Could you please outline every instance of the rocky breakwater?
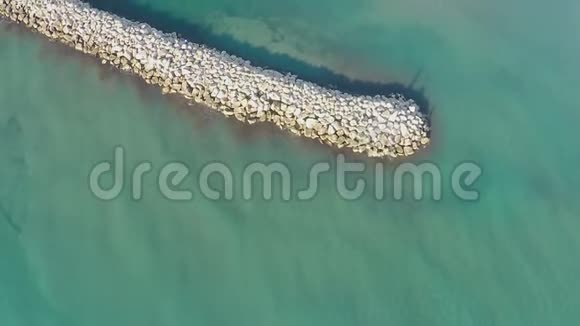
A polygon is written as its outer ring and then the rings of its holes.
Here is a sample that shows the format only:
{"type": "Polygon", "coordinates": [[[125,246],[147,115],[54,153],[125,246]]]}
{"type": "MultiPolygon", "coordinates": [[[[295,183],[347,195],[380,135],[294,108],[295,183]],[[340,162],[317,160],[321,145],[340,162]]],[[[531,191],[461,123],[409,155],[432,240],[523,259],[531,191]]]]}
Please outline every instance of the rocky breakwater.
{"type": "Polygon", "coordinates": [[[110,63],[122,70],[137,74],[148,83],[158,85],[164,93],[178,93],[190,100],[202,103],[225,114],[251,124],[268,121],[302,136],[313,138],[330,145],[349,148],[372,157],[392,157],[409,156],[429,143],[429,122],[414,102],[397,95],[389,96],[355,96],[298,79],[292,75],[287,75],[253,66],[243,59],[159,31],[145,24],[131,21],[91,7],[87,4],[76,0],[0,0],[0,14],[80,51],[100,58],[104,64],[110,63]]]}

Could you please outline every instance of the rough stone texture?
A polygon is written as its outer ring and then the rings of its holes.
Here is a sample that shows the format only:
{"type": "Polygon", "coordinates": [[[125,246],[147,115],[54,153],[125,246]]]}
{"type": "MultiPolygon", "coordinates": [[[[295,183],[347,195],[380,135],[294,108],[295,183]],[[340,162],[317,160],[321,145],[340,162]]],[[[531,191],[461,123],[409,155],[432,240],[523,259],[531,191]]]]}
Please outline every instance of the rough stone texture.
{"type": "Polygon", "coordinates": [[[260,121],[273,122],[281,128],[340,148],[347,147],[356,152],[362,152],[372,157],[398,157],[411,155],[429,143],[429,121],[420,111],[415,103],[400,96],[355,96],[326,88],[274,71],[251,66],[249,62],[222,52],[178,38],[175,34],[166,34],[142,23],[135,22],[92,8],[87,4],[77,0],[0,0],[0,14],[85,53],[98,57],[105,64],[109,63],[121,69],[138,75],[148,83],[158,85],[164,93],[178,93],[190,100],[202,103],[225,114],[251,124],[260,121]]]}

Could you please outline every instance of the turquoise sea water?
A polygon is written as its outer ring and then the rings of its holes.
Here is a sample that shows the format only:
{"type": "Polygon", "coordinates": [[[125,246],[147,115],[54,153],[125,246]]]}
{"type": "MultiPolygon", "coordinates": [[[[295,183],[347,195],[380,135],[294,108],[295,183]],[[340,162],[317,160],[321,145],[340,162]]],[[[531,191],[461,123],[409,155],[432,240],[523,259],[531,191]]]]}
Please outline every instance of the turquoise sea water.
{"type": "MultiPolygon", "coordinates": [[[[92,2],[159,25],[176,27],[178,32],[276,67],[279,63],[321,82],[338,82],[333,73],[367,81],[408,84],[418,75],[414,88],[422,88],[433,109],[434,143],[413,161],[430,161],[440,166],[444,176],[443,200],[394,201],[388,188],[386,199],[376,200],[369,189],[360,200],[347,201],[338,196],[332,174],[320,179],[318,195],[310,201],[283,201],[275,191],[274,200],[243,200],[238,190],[233,201],[210,201],[196,192],[196,174],[206,162],[222,161],[233,169],[237,177],[249,162],[282,162],[290,166],[295,187],[305,186],[308,168],[316,162],[335,160],[334,151],[268,128],[251,128],[199,108],[189,108],[178,100],[158,95],[158,91],[27,32],[2,23],[0,38],[0,325],[495,325],[573,325],[580,322],[580,270],[578,137],[580,69],[579,3],[572,1],[425,1],[343,0],[247,1],[125,0],[92,2]],[[147,160],[157,169],[172,160],[186,163],[193,172],[183,184],[195,192],[192,202],[172,202],[161,197],[153,177],[145,179],[143,200],[132,200],[127,188],[118,199],[104,203],[90,193],[87,174],[96,163],[111,159],[116,144],[126,149],[127,169],[147,160]],[[475,161],[484,171],[475,186],[481,196],[477,202],[463,202],[452,195],[447,175],[462,161],[475,161]]],[[[364,174],[370,190],[374,185],[371,170],[364,174]]]]}

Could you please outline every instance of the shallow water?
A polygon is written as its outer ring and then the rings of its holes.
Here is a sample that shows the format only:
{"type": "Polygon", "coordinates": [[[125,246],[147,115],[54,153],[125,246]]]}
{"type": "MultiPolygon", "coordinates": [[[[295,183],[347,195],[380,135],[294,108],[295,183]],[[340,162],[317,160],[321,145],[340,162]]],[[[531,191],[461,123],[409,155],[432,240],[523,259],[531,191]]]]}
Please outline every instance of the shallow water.
{"type": "MultiPolygon", "coordinates": [[[[278,191],[272,200],[244,200],[240,195],[242,169],[252,162],[283,162],[291,169],[294,190],[305,187],[308,168],[318,161],[334,162],[336,152],[267,127],[255,131],[200,108],[191,109],[176,99],[159,96],[158,91],[15,27],[0,28],[0,181],[0,323],[8,325],[559,325],[576,324],[580,319],[576,306],[580,303],[579,217],[579,185],[577,132],[580,40],[577,34],[579,5],[569,0],[552,3],[509,0],[485,2],[450,0],[444,2],[355,0],[325,1],[236,1],[134,0],[110,8],[202,41],[272,67],[284,67],[319,82],[354,88],[335,74],[390,85],[408,85],[418,76],[413,88],[422,92],[433,109],[434,144],[414,162],[429,161],[440,166],[444,177],[443,200],[395,201],[389,188],[385,200],[374,199],[372,171],[364,173],[368,188],[363,198],[348,202],[338,195],[333,174],[321,177],[316,197],[309,201],[283,201],[278,191]],[[106,203],[92,196],[88,184],[89,171],[98,162],[111,159],[116,145],[125,147],[127,172],[141,161],[151,161],[156,173],[167,161],[185,162],[193,172],[183,185],[195,192],[192,202],[169,202],[158,192],[153,173],[145,178],[143,200],[132,200],[127,186],[118,199],[106,203]],[[196,175],[205,163],[221,160],[236,172],[234,201],[211,201],[199,194],[196,175]],[[462,161],[475,161],[484,171],[474,186],[482,195],[477,202],[464,202],[453,196],[448,175],[462,161]]],[[[377,84],[364,84],[357,91],[377,90],[377,84]]],[[[105,7],[115,2],[94,0],[94,4],[105,7]]],[[[389,164],[385,173],[388,178],[394,167],[389,164]]]]}

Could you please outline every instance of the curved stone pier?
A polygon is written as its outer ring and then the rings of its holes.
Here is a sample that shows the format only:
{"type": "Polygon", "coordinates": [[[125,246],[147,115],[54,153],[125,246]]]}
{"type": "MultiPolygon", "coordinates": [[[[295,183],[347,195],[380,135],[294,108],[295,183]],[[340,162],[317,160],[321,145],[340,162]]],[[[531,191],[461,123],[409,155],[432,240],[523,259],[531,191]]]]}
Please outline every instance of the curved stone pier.
{"type": "Polygon", "coordinates": [[[94,8],[78,0],[0,0],[0,14],[80,51],[100,58],[104,64],[109,63],[123,70],[139,75],[148,83],[161,86],[163,93],[178,93],[191,100],[202,103],[225,114],[251,124],[260,121],[273,122],[281,128],[338,147],[346,147],[373,157],[392,157],[409,156],[429,143],[429,122],[412,100],[407,100],[400,96],[355,96],[330,89],[270,70],[255,67],[241,58],[181,39],[174,34],[163,33],[143,23],[134,22],[94,8]]]}

